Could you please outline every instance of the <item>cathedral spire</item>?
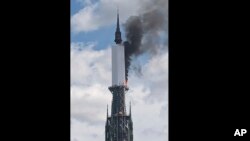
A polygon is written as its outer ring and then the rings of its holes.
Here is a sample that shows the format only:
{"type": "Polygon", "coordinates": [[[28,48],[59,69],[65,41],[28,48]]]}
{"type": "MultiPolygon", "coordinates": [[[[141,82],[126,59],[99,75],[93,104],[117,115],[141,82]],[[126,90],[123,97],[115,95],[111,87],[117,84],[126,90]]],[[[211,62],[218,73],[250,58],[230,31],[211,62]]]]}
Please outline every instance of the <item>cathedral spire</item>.
{"type": "Polygon", "coordinates": [[[107,108],[107,118],[105,128],[105,141],[133,141],[133,124],[131,116],[131,103],[130,106],[130,112],[129,116],[126,112],[126,106],[125,95],[128,89],[126,85],[124,84],[125,78],[125,48],[122,44],[121,34],[119,22],[119,12],[117,8],[117,19],[115,35],[115,40],[114,40],[116,44],[112,46],[112,57],[111,55],[112,61],[112,86],[108,87],[112,95],[111,108],[111,113],[109,116],[108,109],[108,105],[107,108]]]}
{"type": "Polygon", "coordinates": [[[115,44],[120,44],[122,42],[120,29],[119,22],[119,10],[117,7],[117,23],[115,35],[115,40],[113,40],[117,43],[115,44]]]}

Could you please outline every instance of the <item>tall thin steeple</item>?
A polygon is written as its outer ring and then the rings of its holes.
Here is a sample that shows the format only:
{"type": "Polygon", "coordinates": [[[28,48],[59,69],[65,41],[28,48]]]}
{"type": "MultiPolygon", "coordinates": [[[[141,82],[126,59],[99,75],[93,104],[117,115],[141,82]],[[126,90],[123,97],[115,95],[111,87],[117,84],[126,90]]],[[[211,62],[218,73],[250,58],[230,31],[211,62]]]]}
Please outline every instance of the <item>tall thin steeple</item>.
{"type": "Polygon", "coordinates": [[[115,40],[113,40],[117,43],[115,44],[121,44],[122,41],[121,36],[120,28],[119,23],[119,10],[117,7],[117,23],[115,35],[115,40]]]}

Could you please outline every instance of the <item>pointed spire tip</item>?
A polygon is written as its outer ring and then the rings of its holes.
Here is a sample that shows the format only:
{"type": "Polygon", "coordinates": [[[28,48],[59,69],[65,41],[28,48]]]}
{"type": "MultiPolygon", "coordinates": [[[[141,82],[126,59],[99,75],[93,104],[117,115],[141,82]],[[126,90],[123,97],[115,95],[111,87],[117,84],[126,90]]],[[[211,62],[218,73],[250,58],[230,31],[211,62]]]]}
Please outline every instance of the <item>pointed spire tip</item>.
{"type": "Polygon", "coordinates": [[[108,116],[108,103],[107,105],[107,118],[108,116]]]}

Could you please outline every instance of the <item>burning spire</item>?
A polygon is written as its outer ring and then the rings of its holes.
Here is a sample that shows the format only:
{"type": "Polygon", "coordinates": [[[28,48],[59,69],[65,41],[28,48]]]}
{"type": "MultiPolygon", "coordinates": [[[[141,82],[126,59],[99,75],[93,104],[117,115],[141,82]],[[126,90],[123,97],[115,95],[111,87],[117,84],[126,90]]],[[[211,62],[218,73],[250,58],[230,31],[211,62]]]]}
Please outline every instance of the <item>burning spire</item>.
{"type": "Polygon", "coordinates": [[[111,50],[112,52],[112,86],[108,87],[112,95],[111,115],[108,118],[108,106],[107,109],[107,118],[105,130],[105,141],[133,141],[133,126],[131,116],[130,118],[128,114],[127,116],[126,110],[125,93],[126,93],[128,89],[127,85],[127,81],[125,78],[125,51],[124,46],[122,43],[120,28],[119,23],[119,12],[117,9],[117,25],[115,35],[115,45],[113,45],[111,50]]]}

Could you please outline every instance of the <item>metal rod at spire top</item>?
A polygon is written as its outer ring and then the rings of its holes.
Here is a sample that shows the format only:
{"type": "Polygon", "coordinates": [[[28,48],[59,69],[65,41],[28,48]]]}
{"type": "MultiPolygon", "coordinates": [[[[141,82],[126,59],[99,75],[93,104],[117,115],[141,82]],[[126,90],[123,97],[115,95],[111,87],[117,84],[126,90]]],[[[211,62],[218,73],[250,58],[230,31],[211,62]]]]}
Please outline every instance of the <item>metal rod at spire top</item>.
{"type": "Polygon", "coordinates": [[[108,103],[107,105],[107,118],[108,116],[108,103]]]}
{"type": "Polygon", "coordinates": [[[117,12],[119,15],[119,6],[117,4],[117,12]]]}

